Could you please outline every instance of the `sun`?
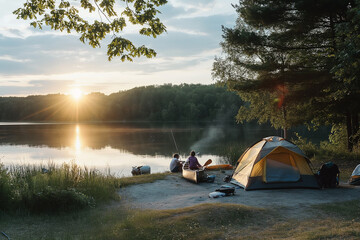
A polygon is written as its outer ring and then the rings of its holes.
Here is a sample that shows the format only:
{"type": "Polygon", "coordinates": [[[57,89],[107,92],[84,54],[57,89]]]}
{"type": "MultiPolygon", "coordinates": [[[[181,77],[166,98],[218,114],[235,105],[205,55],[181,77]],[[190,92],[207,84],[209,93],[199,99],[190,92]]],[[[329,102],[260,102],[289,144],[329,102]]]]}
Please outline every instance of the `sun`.
{"type": "Polygon", "coordinates": [[[72,89],[70,93],[73,98],[77,101],[79,101],[81,98],[83,94],[83,92],[79,89],[72,89]]]}

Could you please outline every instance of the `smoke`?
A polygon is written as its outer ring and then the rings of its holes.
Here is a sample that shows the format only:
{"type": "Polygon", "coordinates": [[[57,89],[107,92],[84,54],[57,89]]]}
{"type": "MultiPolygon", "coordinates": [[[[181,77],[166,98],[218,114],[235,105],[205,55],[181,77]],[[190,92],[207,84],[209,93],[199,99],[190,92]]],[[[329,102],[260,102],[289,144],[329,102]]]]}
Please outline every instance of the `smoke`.
{"type": "Polygon", "coordinates": [[[193,150],[202,152],[203,150],[207,148],[215,142],[220,140],[225,137],[225,134],[221,127],[217,126],[209,126],[204,132],[201,138],[191,146],[192,151],[193,150]]]}
{"type": "Polygon", "coordinates": [[[226,134],[224,130],[225,129],[224,127],[229,123],[229,119],[233,118],[234,120],[236,113],[238,109],[233,109],[234,106],[229,106],[226,108],[224,107],[219,110],[214,120],[215,124],[208,126],[205,130],[201,138],[197,141],[191,146],[191,150],[193,150],[200,153],[209,150],[209,147],[214,146],[213,142],[214,143],[221,141],[226,137],[226,134]]]}

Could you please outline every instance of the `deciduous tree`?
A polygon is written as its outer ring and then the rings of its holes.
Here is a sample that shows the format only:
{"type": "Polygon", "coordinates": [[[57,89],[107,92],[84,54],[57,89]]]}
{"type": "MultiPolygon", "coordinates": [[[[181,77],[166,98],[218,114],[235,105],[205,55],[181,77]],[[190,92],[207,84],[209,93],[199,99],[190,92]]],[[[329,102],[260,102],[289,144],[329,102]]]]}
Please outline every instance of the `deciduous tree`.
{"type": "Polygon", "coordinates": [[[107,46],[107,53],[109,61],[114,57],[118,56],[123,61],[127,60],[131,61],[135,57],[145,56],[149,58],[156,56],[156,51],[145,46],[136,46],[129,40],[119,35],[129,23],[135,25],[141,26],[138,34],[149,36],[156,37],[166,31],[166,27],[157,16],[161,12],[157,9],[168,2],[165,0],[81,0],[77,1],[53,0],[27,0],[23,5],[23,7],[16,10],[14,12],[18,19],[32,20],[31,25],[36,28],[42,29],[44,25],[51,27],[51,29],[59,31],[65,31],[69,33],[75,32],[80,34],[80,42],[87,43],[93,47],[100,47],[102,41],[106,36],[110,35],[112,39],[107,46]]]}

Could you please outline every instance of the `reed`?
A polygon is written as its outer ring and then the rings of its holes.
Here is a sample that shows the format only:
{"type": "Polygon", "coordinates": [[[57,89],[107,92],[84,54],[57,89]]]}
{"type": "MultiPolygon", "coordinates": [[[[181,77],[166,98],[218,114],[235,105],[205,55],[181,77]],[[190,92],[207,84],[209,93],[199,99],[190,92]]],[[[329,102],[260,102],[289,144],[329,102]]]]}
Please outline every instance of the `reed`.
{"type": "Polygon", "coordinates": [[[247,148],[245,145],[238,144],[232,143],[233,144],[228,144],[218,149],[216,149],[218,154],[222,156],[224,156],[224,164],[230,164],[234,166],[236,165],[237,161],[239,158],[247,148]]]}
{"type": "Polygon", "coordinates": [[[2,163],[0,166],[0,209],[4,210],[21,209],[38,212],[49,212],[66,211],[88,207],[93,207],[98,203],[117,198],[116,190],[120,187],[120,179],[108,173],[104,174],[94,169],[82,168],[74,163],[58,166],[49,162],[47,166],[41,165],[13,165],[6,168],[2,163]]]}
{"type": "Polygon", "coordinates": [[[33,212],[58,212],[71,211],[86,208],[92,208],[99,204],[112,200],[116,200],[120,198],[118,191],[120,187],[136,184],[146,183],[165,178],[169,173],[162,173],[119,178],[110,173],[109,169],[104,173],[97,170],[79,166],[73,162],[69,164],[65,163],[59,166],[51,162],[46,165],[13,165],[6,167],[0,162],[0,210],[6,211],[17,210],[21,210],[33,212]]]}

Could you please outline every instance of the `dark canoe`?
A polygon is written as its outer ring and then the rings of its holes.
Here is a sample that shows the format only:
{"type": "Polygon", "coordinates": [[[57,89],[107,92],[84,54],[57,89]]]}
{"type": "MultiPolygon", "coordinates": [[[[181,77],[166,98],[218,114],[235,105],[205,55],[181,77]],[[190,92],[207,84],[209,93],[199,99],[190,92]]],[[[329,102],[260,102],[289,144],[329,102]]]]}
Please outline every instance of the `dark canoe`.
{"type": "Polygon", "coordinates": [[[189,169],[187,164],[184,164],[182,174],[184,178],[188,180],[193,182],[198,183],[202,181],[204,181],[206,175],[203,169],[197,170],[193,170],[189,169]]]}

